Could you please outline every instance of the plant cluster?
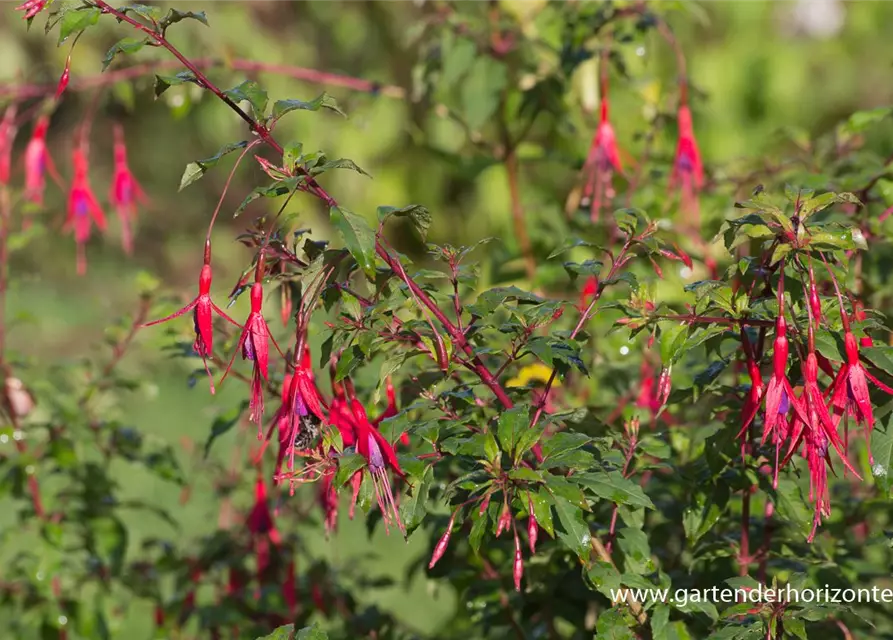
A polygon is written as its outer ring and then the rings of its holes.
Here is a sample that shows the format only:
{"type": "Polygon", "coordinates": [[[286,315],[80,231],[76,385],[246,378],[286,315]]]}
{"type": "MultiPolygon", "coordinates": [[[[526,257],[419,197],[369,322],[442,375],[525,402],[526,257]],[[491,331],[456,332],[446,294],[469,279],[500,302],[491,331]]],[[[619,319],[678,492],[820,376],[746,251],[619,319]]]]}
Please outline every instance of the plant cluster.
{"type": "MultiPolygon", "coordinates": [[[[861,133],[887,119],[889,109],[857,113],[829,135],[800,149],[789,169],[758,172],[732,215],[726,208],[744,189],[703,161],[695,136],[696,91],[663,9],[642,2],[544,3],[526,14],[439,2],[422,12],[417,40],[420,104],[453,120],[466,133],[466,153],[505,166],[519,257],[499,287],[480,286],[485,239],[472,246],[428,245],[416,261],[398,250],[391,229],[409,227],[423,243],[434,214],[423,205],[379,206],[375,218],[351,210],[323,185],[331,170],[367,173],[353,162],[279,138],[277,126],[289,113],[342,111],[332,97],[275,100],[253,79],[224,90],[171,42],[171,27],[185,21],[209,24],[204,13],[134,4],[116,8],[102,0],[61,3],[31,0],[19,7],[29,22],[41,15],[71,48],[96,24],[113,18],[132,33],[110,48],[102,68],[147,49],[163,49],[183,66],[175,75],[155,75],[154,96],[189,83],[216,97],[248,126],[249,135],[186,167],[179,188],[189,187],[226,158],[236,158],[202,242],[197,294],[183,306],[157,302],[151,286],[88,382],[58,395],[46,388],[38,409],[5,350],[0,353],[5,378],[3,442],[15,441],[15,452],[0,459],[20,520],[36,524],[53,560],[22,550],[0,581],[0,610],[13,611],[15,633],[65,637],[111,637],[122,590],[152,603],[158,637],[256,637],[284,624],[272,637],[419,637],[397,619],[359,602],[364,577],[342,575],[327,563],[298,564],[303,526],[335,531],[344,501],[350,518],[361,508],[369,529],[429,538],[428,574],[460,592],[467,607],[439,637],[596,638],[802,638],[829,630],[893,630],[890,613],[872,605],[740,602],[720,611],[714,602],[644,602],[618,589],[743,587],[780,582],[807,586],[884,584],[890,577],[867,570],[890,560],[885,536],[893,436],[888,427],[893,360],[882,315],[869,307],[888,256],[887,159],[877,157],[861,133]],[[205,449],[247,419],[258,434],[219,487],[225,503],[240,482],[254,487],[254,504],[238,521],[209,539],[178,544],[154,539],[129,549],[110,462],[123,459],[188,488],[172,449],[102,416],[97,398],[127,389],[116,368],[135,339],[164,324],[184,357],[199,358],[212,394],[231,376],[247,385],[243,407],[213,422],[205,449]],[[522,204],[523,145],[552,139],[569,118],[571,79],[582,68],[599,81],[589,150],[565,165],[565,211],[535,235],[522,204]],[[646,127],[634,160],[612,126],[608,83],[627,79],[629,48],[654,35],[674,57],[679,82],[646,127]],[[244,162],[256,162],[266,176],[233,213],[268,209],[237,238],[250,252],[226,304],[212,286],[212,234],[234,174],[244,162]],[[294,203],[303,198],[324,208],[341,241],[333,247],[300,225],[294,203]],[[224,309],[247,292],[251,310],[242,319],[224,309]],[[276,304],[283,329],[269,319],[276,304]],[[90,601],[78,593],[88,581],[90,601]]],[[[69,75],[71,55],[58,84],[37,100],[13,98],[0,125],[1,295],[6,292],[10,248],[22,233],[14,212],[43,205],[46,174],[68,195],[65,226],[74,232],[82,274],[92,225],[106,232],[106,217],[88,176],[92,111],[74,134],[70,181],[58,172],[45,143],[52,110],[78,83],[69,75]],[[33,119],[32,133],[20,158],[14,154],[17,129],[33,119]]],[[[123,129],[113,124],[115,170],[108,199],[119,219],[123,249],[132,252],[137,205],[148,200],[128,166],[123,129]]]]}

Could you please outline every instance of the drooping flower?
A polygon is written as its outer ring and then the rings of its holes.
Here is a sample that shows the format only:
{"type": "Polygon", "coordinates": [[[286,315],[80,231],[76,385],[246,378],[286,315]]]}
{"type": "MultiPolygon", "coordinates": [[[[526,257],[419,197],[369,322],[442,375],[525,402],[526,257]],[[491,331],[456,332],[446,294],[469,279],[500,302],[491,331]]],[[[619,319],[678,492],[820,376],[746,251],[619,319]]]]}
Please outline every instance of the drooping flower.
{"type": "Polygon", "coordinates": [[[677,111],[678,137],[672,172],[670,176],[669,187],[671,192],[679,191],[681,195],[682,209],[696,218],[692,221],[697,223],[698,207],[698,195],[704,184],[704,170],[697,142],[694,133],[691,112],[687,104],[683,102],[677,111]]]}
{"type": "Polygon", "coordinates": [[[41,115],[36,122],[30,139],[26,147],[24,155],[25,183],[25,199],[42,207],[45,187],[45,175],[47,170],[55,171],[46,146],[46,136],[49,125],[49,116],[41,115]]]}
{"type": "MultiPolygon", "coordinates": [[[[841,419],[852,415],[857,423],[864,427],[870,463],[874,464],[870,443],[870,437],[874,424],[874,418],[867,381],[871,380],[877,387],[889,394],[893,394],[893,389],[881,382],[861,365],[859,358],[859,347],[853,334],[837,281],[826,262],[826,267],[831,277],[838,299],[840,314],[844,331],[844,342],[846,359],[826,393],[831,393],[831,404],[834,409],[838,425],[841,419]]],[[[849,439],[845,434],[844,443],[849,439]]],[[[845,421],[845,430],[848,425],[845,421]]]]}
{"type": "Polygon", "coordinates": [[[811,543],[823,518],[830,516],[831,512],[828,488],[826,462],[830,464],[828,457],[828,444],[824,431],[820,430],[809,430],[806,435],[804,447],[804,454],[810,474],[810,483],[809,498],[815,505],[813,527],[806,541],[811,543]]]}
{"type": "Polygon", "coordinates": [[[603,92],[600,113],[600,122],[592,142],[584,167],[585,181],[583,191],[583,198],[590,200],[590,217],[593,222],[598,221],[602,207],[613,197],[612,181],[614,172],[623,172],[614,130],[609,120],[609,101],[606,91],[606,83],[603,83],[603,92]]]}
{"type": "Polygon", "coordinates": [[[745,355],[748,372],[751,382],[750,388],[742,410],[742,427],[738,435],[739,439],[742,437],[753,420],[761,404],[763,393],[763,381],[759,367],[755,359],[754,352],[745,328],[741,326],[741,337],[742,345],[745,355]]]}
{"type": "Polygon", "coordinates": [[[44,10],[51,0],[26,0],[24,3],[16,7],[15,10],[19,10],[24,12],[23,19],[29,20],[35,17],[39,13],[44,10]]]}
{"type": "Polygon", "coordinates": [[[259,585],[263,583],[263,576],[270,564],[270,543],[277,547],[281,542],[281,536],[276,527],[267,500],[266,485],[262,476],[258,475],[255,484],[255,501],[247,519],[247,524],[255,550],[259,585]]]}
{"type": "Polygon", "coordinates": [[[309,349],[305,347],[304,352],[300,358],[296,359],[294,373],[289,378],[287,395],[282,398],[285,411],[280,421],[280,447],[280,465],[282,456],[288,457],[288,470],[294,469],[294,458],[296,450],[309,448],[320,433],[320,425],[326,421],[324,410],[325,403],[316,385],[309,349]]]}
{"type": "Polygon", "coordinates": [[[114,127],[114,173],[109,195],[109,200],[113,206],[121,224],[122,244],[125,253],[130,254],[133,249],[133,234],[132,227],[137,211],[136,206],[138,202],[144,204],[149,201],[146,194],[133,175],[129,167],[123,129],[117,122],[114,127]]]}
{"type": "MultiPolygon", "coordinates": [[[[258,424],[258,440],[263,439],[262,423],[264,408],[264,394],[263,383],[268,380],[269,360],[269,343],[271,339],[277,351],[281,351],[270,333],[268,326],[262,314],[263,294],[263,286],[260,280],[261,258],[259,262],[257,278],[251,289],[250,295],[251,309],[238,343],[237,349],[241,352],[243,359],[252,361],[253,365],[249,408],[250,420],[258,424]]],[[[232,366],[236,354],[234,353],[228,365],[221,382],[226,378],[232,366]]]]}
{"type": "Polygon", "coordinates": [[[350,400],[357,437],[357,451],[366,459],[377,501],[383,517],[383,521],[387,533],[389,524],[395,524],[405,536],[406,531],[399,514],[388,474],[388,468],[400,478],[405,480],[405,475],[400,466],[393,448],[375,427],[371,425],[362,404],[355,397],[350,400]]]}
{"type": "Polygon", "coordinates": [[[597,276],[591,275],[586,281],[580,295],[579,310],[585,310],[598,293],[599,283],[597,276]]]}
{"type": "Polygon", "coordinates": [[[212,311],[235,326],[240,327],[238,323],[229,316],[211,300],[210,293],[212,278],[210,243],[205,245],[204,264],[201,270],[199,280],[199,293],[191,302],[170,315],[143,325],[147,327],[163,323],[172,320],[192,311],[195,336],[193,350],[202,358],[209,380],[211,394],[215,393],[215,389],[212,376],[207,361],[213,354],[213,334],[212,311]]]}
{"type": "Polygon", "coordinates": [[[5,109],[3,118],[0,121],[0,185],[8,185],[11,173],[11,160],[14,142],[17,131],[15,123],[15,118],[17,114],[17,105],[14,103],[5,109]]]}
{"type": "Polygon", "coordinates": [[[68,209],[65,227],[73,230],[77,248],[77,271],[80,276],[86,273],[86,243],[89,239],[93,222],[103,233],[107,227],[105,216],[102,210],[89,182],[87,156],[83,145],[76,145],[72,156],[74,171],[74,175],[68,197],[68,209]]]}

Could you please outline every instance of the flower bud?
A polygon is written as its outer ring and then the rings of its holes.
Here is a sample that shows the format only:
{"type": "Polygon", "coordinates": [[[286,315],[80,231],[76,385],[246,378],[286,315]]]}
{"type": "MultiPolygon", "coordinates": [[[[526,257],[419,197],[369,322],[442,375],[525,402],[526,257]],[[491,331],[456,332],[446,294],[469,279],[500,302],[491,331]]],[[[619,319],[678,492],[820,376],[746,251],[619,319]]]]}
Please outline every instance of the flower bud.
{"type": "Polygon", "coordinates": [[[429,563],[428,568],[432,569],[444,554],[448,546],[450,540],[452,528],[454,524],[455,512],[450,519],[446,530],[436,544],[429,563]]]}
{"type": "Polygon", "coordinates": [[[506,504],[499,518],[497,526],[496,534],[495,534],[497,538],[501,536],[502,533],[508,529],[511,524],[512,519],[511,516],[511,512],[506,504]]]}
{"type": "Polygon", "coordinates": [[[515,590],[519,592],[521,591],[521,582],[523,575],[524,568],[522,555],[519,541],[516,536],[515,543],[515,550],[513,568],[513,574],[515,590]]]}
{"type": "Polygon", "coordinates": [[[536,545],[538,538],[539,526],[536,518],[532,499],[529,499],[528,510],[529,508],[528,531],[529,546],[532,554],[534,554],[536,550],[536,545]]]}

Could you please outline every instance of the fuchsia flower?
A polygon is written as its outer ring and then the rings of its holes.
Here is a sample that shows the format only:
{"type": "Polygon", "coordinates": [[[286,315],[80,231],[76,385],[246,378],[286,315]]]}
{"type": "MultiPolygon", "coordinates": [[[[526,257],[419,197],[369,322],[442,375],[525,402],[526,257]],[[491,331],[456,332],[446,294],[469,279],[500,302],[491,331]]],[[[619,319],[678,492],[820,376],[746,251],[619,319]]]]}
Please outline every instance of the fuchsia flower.
{"type": "Polygon", "coordinates": [[[92,221],[103,233],[107,227],[105,216],[89,183],[88,174],[88,164],[84,145],[77,145],[73,152],[74,175],[68,197],[68,210],[65,228],[73,230],[77,247],[77,273],[83,276],[86,272],[86,259],[85,246],[90,237],[92,221]]]}
{"type": "Polygon", "coordinates": [[[14,9],[24,11],[23,19],[31,19],[46,8],[50,0],[28,0],[14,9]]]}
{"type": "Polygon", "coordinates": [[[136,215],[136,206],[137,202],[144,204],[148,202],[147,196],[131,172],[128,164],[126,147],[123,132],[121,125],[116,123],[114,127],[114,173],[109,195],[109,200],[114,208],[121,224],[122,240],[122,246],[126,254],[131,254],[133,249],[132,223],[136,215]]]}
{"type": "Polygon", "coordinates": [[[212,311],[235,326],[240,327],[238,323],[229,316],[210,299],[210,291],[212,277],[210,244],[205,245],[204,261],[199,280],[199,293],[190,303],[170,315],[143,325],[147,327],[163,323],[172,320],[192,311],[194,324],[195,338],[193,349],[202,359],[209,378],[211,394],[215,393],[213,379],[207,361],[213,354],[213,334],[212,311]]]}
{"type": "Polygon", "coordinates": [[[743,325],[741,331],[741,336],[742,346],[745,354],[748,371],[749,376],[751,380],[751,386],[742,409],[742,428],[738,435],[738,439],[742,437],[750,424],[752,422],[761,403],[763,395],[763,381],[759,367],[755,360],[753,349],[743,325]]]}
{"type": "MultiPolygon", "coordinates": [[[[262,314],[263,292],[263,286],[261,280],[263,257],[259,258],[256,280],[251,289],[250,295],[251,309],[238,343],[238,350],[242,351],[242,359],[252,361],[253,365],[250,396],[250,420],[258,424],[258,439],[263,439],[262,423],[264,408],[264,395],[263,382],[268,380],[269,356],[269,343],[271,339],[277,351],[282,352],[271,335],[267,324],[262,314]]],[[[226,378],[232,366],[236,354],[234,353],[228,365],[221,382],[226,378]]]]}
{"type": "MultiPolygon", "coordinates": [[[[49,124],[49,116],[43,115],[38,118],[24,154],[25,180],[25,198],[42,207],[45,187],[45,174],[47,170],[55,173],[55,168],[48,153],[46,145],[46,135],[49,124]]],[[[77,171],[77,164],[74,169],[77,171]]]]}
{"type": "Polygon", "coordinates": [[[302,356],[296,360],[294,374],[286,376],[283,386],[282,413],[278,423],[280,431],[280,450],[277,462],[277,472],[281,467],[281,461],[288,456],[288,470],[294,469],[294,458],[296,450],[308,448],[312,444],[319,432],[319,424],[327,422],[324,412],[325,403],[316,385],[309,348],[305,347],[302,356]]]}
{"type": "MultiPolygon", "coordinates": [[[[845,333],[844,340],[846,359],[826,393],[831,393],[831,404],[834,409],[838,425],[841,418],[854,417],[857,423],[864,425],[870,463],[875,464],[870,446],[870,436],[874,423],[874,418],[867,381],[871,380],[877,387],[889,394],[893,394],[893,389],[884,384],[866,370],[859,360],[859,347],[851,330],[849,318],[846,313],[841,294],[836,279],[826,263],[838,300],[843,328],[845,333]]],[[[845,428],[849,424],[845,420],[845,428]]]]}
{"type": "Polygon", "coordinates": [[[17,131],[15,123],[15,118],[17,114],[17,105],[13,104],[5,110],[3,118],[0,121],[0,185],[8,185],[11,172],[11,159],[14,141],[17,131]]]}
{"type": "Polygon", "coordinates": [[[275,546],[281,545],[281,536],[276,527],[267,501],[266,486],[262,476],[258,475],[255,485],[255,501],[247,520],[247,524],[256,553],[258,582],[259,585],[263,583],[263,576],[270,564],[270,542],[275,546]]]}
{"type": "Polygon", "coordinates": [[[826,462],[830,464],[828,456],[828,441],[824,431],[820,429],[807,429],[804,447],[804,454],[810,474],[810,484],[809,499],[815,503],[815,509],[813,526],[806,542],[812,542],[818,527],[824,517],[829,517],[831,512],[828,488],[826,462]]]}
{"type": "Polygon", "coordinates": [[[683,102],[679,108],[677,116],[678,129],[679,135],[669,184],[670,192],[680,190],[682,209],[697,217],[698,209],[697,195],[704,186],[704,170],[697,142],[694,135],[691,112],[688,106],[683,102]]]}
{"type": "Polygon", "coordinates": [[[597,276],[591,275],[586,281],[580,295],[580,300],[579,307],[581,310],[585,310],[591,301],[598,293],[599,282],[597,276]]]}
{"type": "Polygon", "coordinates": [[[401,479],[405,479],[405,475],[400,466],[393,448],[375,427],[371,425],[362,404],[354,397],[351,401],[351,406],[357,438],[357,451],[366,459],[379,508],[383,516],[386,532],[389,524],[395,524],[405,536],[406,532],[400,517],[387,472],[388,467],[401,479]]]}
{"type": "Polygon", "coordinates": [[[585,180],[583,192],[583,197],[590,200],[590,215],[593,222],[598,221],[601,209],[605,201],[613,197],[613,190],[611,184],[614,172],[622,172],[622,168],[615,134],[608,117],[609,111],[609,102],[607,94],[607,83],[603,83],[603,87],[600,114],[600,122],[590,148],[584,167],[585,180]]]}

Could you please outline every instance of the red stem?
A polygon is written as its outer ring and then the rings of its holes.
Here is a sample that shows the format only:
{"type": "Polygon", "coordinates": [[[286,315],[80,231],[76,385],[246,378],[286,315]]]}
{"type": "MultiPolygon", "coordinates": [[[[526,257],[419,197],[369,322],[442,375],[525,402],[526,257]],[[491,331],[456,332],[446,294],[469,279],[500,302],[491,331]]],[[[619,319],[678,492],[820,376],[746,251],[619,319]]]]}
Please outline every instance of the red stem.
{"type": "MultiPolygon", "coordinates": [[[[145,34],[158,45],[166,49],[192,73],[200,85],[210,91],[240,116],[259,137],[265,143],[282,156],[283,148],[273,137],[267,127],[255,120],[227,96],[202,73],[198,66],[188,59],[161,34],[111,6],[103,0],[91,0],[93,4],[103,12],[115,17],[120,21],[126,22],[145,34]]],[[[474,353],[465,336],[445,315],[436,304],[404,271],[403,278],[412,291],[446,329],[455,344],[470,357],[470,366],[480,378],[484,384],[490,388],[505,408],[512,408],[514,404],[487,368],[474,353]]],[[[311,177],[306,175],[306,190],[330,207],[338,207],[337,201],[311,177]]],[[[396,258],[391,257],[380,241],[376,238],[376,252],[396,274],[403,270],[396,258]]]]}

